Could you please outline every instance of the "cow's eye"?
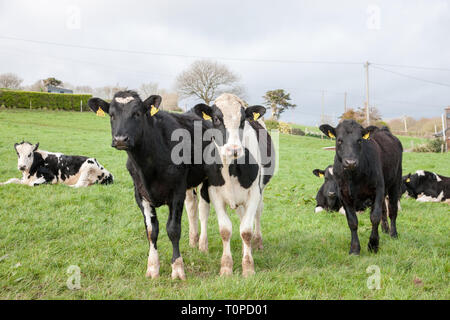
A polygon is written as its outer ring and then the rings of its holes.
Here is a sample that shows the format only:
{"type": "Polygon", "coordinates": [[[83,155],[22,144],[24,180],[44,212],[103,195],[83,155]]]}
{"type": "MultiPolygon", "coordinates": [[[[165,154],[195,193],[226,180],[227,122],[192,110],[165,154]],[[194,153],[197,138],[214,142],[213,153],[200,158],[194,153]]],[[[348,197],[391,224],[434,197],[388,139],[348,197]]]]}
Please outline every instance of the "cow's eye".
{"type": "Polygon", "coordinates": [[[358,139],[358,143],[361,144],[362,143],[362,139],[358,139]]]}
{"type": "Polygon", "coordinates": [[[342,139],[338,139],[337,141],[338,145],[342,144],[343,140],[342,142],[342,139]]]}
{"type": "Polygon", "coordinates": [[[134,114],[133,112],[133,117],[135,118],[139,118],[140,115],[139,112],[135,112],[134,114]]]}
{"type": "Polygon", "coordinates": [[[28,156],[30,158],[32,156],[31,152],[28,156]]]}
{"type": "Polygon", "coordinates": [[[111,120],[115,120],[115,116],[111,114],[110,117],[111,120]]]}
{"type": "Polygon", "coordinates": [[[218,117],[214,117],[213,119],[214,123],[214,125],[219,126],[220,124],[221,123],[219,118],[218,117]]]}

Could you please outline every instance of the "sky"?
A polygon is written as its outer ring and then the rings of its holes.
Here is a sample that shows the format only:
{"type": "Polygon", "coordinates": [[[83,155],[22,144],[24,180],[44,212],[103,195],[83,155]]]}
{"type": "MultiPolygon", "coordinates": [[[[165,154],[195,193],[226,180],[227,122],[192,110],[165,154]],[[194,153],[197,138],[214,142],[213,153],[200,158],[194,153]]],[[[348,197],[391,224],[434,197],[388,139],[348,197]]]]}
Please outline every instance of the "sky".
{"type": "MultiPolygon", "coordinates": [[[[174,90],[175,77],[198,58],[209,58],[225,64],[240,77],[240,82],[246,90],[245,99],[252,105],[262,103],[265,91],[281,88],[289,92],[297,107],[282,114],[281,120],[308,125],[319,125],[322,112],[334,121],[344,110],[344,93],[347,93],[347,107],[362,107],[366,98],[366,77],[364,63],[369,60],[369,104],[378,108],[385,120],[406,115],[416,118],[440,116],[446,106],[450,106],[450,1],[437,0],[429,1],[233,1],[173,0],[157,1],[16,1],[0,0],[0,73],[12,72],[24,79],[23,85],[29,85],[39,79],[54,77],[75,85],[87,85],[94,87],[117,84],[136,90],[142,83],[155,82],[162,88],[174,90]]],[[[198,101],[191,99],[180,100],[181,107],[191,108],[198,101]]]]}

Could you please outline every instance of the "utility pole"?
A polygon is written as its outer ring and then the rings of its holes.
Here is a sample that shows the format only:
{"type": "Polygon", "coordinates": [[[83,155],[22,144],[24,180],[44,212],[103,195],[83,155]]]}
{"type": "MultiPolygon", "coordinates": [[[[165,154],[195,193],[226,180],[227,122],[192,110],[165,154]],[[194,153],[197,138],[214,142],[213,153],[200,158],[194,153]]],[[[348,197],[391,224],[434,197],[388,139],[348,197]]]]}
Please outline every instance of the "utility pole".
{"type": "Polygon", "coordinates": [[[370,108],[369,105],[369,63],[367,60],[365,64],[366,78],[366,125],[368,126],[370,125],[369,108],[370,108]]]}
{"type": "Polygon", "coordinates": [[[347,92],[344,92],[344,112],[347,112],[347,92]]]}
{"type": "Polygon", "coordinates": [[[321,119],[321,124],[324,124],[324,96],[325,92],[326,91],[322,90],[322,104],[321,119]]]}
{"type": "Polygon", "coordinates": [[[406,115],[404,115],[403,120],[404,120],[404,124],[405,132],[406,134],[408,132],[407,127],[406,115]]]}

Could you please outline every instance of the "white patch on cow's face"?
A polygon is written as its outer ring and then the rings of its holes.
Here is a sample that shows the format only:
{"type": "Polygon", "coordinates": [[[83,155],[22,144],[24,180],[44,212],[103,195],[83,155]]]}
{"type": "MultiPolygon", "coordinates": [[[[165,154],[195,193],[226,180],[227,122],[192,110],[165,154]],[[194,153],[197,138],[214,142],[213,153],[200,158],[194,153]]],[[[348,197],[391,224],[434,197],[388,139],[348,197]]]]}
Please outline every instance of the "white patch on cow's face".
{"type": "Polygon", "coordinates": [[[230,159],[232,160],[241,157],[244,153],[244,147],[239,134],[242,114],[241,109],[245,107],[243,101],[233,94],[225,93],[217,98],[214,103],[221,111],[223,115],[223,123],[228,132],[229,136],[227,142],[223,146],[219,147],[218,146],[220,154],[223,159],[230,159]]]}
{"type": "Polygon", "coordinates": [[[115,101],[119,103],[126,104],[131,101],[135,99],[131,96],[129,96],[124,98],[118,97],[117,98],[116,96],[115,101]]]}
{"type": "Polygon", "coordinates": [[[435,175],[437,182],[439,182],[443,180],[435,173],[433,174],[435,175]]]}
{"type": "Polygon", "coordinates": [[[425,174],[424,170],[417,170],[416,173],[418,176],[425,176],[425,174]]]}
{"type": "Polygon", "coordinates": [[[33,163],[34,158],[34,154],[33,154],[35,146],[30,144],[26,142],[23,143],[16,146],[16,150],[18,155],[18,170],[23,171],[29,171],[33,163]]]}

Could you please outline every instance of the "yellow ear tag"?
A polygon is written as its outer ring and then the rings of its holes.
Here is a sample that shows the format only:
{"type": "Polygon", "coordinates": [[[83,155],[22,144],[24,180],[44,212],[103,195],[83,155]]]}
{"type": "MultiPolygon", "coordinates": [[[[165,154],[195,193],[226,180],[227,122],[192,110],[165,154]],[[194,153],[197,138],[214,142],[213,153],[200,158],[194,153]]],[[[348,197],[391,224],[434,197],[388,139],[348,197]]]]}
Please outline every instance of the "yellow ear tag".
{"type": "Polygon", "coordinates": [[[203,119],[206,120],[211,120],[211,117],[204,112],[202,112],[203,119]]]}
{"type": "Polygon", "coordinates": [[[369,140],[370,132],[369,132],[365,134],[362,138],[367,140],[368,138],[369,140]]]}
{"type": "Polygon", "coordinates": [[[328,131],[328,136],[331,138],[335,138],[335,136],[330,132],[332,131],[328,131]]]}
{"type": "Polygon", "coordinates": [[[319,176],[320,178],[324,177],[324,174],[320,173],[319,172],[319,176]]]}
{"type": "Polygon", "coordinates": [[[96,113],[97,117],[98,116],[104,117],[105,116],[105,112],[103,111],[101,107],[99,107],[96,113]]]}
{"type": "Polygon", "coordinates": [[[253,115],[253,120],[255,121],[259,119],[260,115],[260,113],[254,112],[253,115]]]}
{"type": "Polygon", "coordinates": [[[410,178],[407,178],[406,181],[407,182],[409,183],[411,181],[410,178]]]}
{"type": "Polygon", "coordinates": [[[159,109],[157,108],[153,105],[152,104],[150,111],[151,116],[154,116],[158,111],[159,113],[159,109]]]}

